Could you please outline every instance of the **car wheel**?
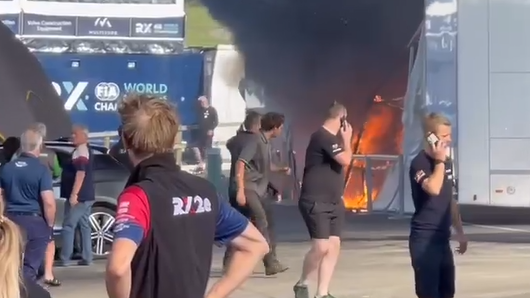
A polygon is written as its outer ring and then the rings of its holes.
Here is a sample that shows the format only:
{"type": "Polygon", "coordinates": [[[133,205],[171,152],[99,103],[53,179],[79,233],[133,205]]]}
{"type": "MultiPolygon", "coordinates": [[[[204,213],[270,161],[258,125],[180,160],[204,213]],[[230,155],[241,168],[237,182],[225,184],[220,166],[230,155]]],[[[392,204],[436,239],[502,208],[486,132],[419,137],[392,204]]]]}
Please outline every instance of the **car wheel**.
{"type": "Polygon", "coordinates": [[[91,235],[92,245],[92,250],[94,258],[101,258],[107,256],[110,251],[113,241],[113,233],[112,229],[114,225],[115,221],[116,212],[109,208],[100,206],[92,207],[92,212],[90,216],[91,235]]]}

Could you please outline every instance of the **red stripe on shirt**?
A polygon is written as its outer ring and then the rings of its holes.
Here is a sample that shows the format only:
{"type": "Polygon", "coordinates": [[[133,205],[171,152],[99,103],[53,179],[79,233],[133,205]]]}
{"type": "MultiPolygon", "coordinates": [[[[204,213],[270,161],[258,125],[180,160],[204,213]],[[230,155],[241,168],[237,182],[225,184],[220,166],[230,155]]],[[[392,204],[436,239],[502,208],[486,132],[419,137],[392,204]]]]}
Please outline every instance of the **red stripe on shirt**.
{"type": "Polygon", "coordinates": [[[125,222],[134,222],[143,228],[145,237],[150,229],[150,209],[147,196],[143,189],[137,186],[129,186],[120,195],[118,199],[118,206],[116,220],[116,225],[125,222]]]}

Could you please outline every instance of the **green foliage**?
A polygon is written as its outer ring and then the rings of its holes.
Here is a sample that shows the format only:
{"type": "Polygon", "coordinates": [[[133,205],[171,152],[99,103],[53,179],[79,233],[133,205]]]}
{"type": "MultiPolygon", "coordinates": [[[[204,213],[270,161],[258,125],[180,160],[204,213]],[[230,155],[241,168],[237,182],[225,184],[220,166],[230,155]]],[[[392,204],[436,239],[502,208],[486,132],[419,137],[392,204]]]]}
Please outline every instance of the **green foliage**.
{"type": "Polygon", "coordinates": [[[207,8],[202,5],[199,0],[185,0],[186,22],[185,42],[188,47],[212,47],[221,44],[231,44],[232,41],[230,32],[211,17],[207,8]]]}

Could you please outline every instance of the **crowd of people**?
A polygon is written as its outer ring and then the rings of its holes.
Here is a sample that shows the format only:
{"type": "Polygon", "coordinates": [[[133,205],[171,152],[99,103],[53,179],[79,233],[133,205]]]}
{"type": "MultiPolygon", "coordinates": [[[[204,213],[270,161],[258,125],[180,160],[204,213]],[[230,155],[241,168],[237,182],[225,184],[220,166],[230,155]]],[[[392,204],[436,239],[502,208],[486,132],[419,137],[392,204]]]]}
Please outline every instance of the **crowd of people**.
{"type": "Polygon", "coordinates": [[[19,138],[10,136],[4,143],[2,162],[0,169],[0,193],[2,205],[2,226],[9,227],[13,223],[19,227],[12,231],[13,239],[20,236],[20,230],[24,236],[24,245],[21,268],[25,282],[35,286],[38,279],[48,286],[61,286],[60,281],[52,274],[55,256],[54,232],[56,213],[56,203],[53,188],[53,181],[60,178],[60,196],[68,199],[65,204],[64,217],[61,236],[63,243],[59,264],[66,267],[70,264],[73,251],[75,230],[79,225],[81,232],[83,258],[78,265],[90,265],[92,260],[91,238],[88,220],[91,205],[95,198],[92,177],[92,165],[88,148],[88,132],[85,127],[77,125],[72,128],[72,141],[75,146],[71,160],[61,166],[55,152],[45,147],[46,127],[43,123],[36,123],[27,128],[19,138]]]}
{"type": "MultiPolygon", "coordinates": [[[[119,131],[121,144],[130,164],[131,174],[118,200],[113,246],[107,262],[105,279],[108,298],[189,297],[224,298],[237,289],[252,273],[257,263],[263,261],[266,275],[276,275],[289,269],[277,257],[272,202],[276,190],[271,180],[272,173],[290,174],[289,165],[278,165],[271,162],[270,139],[280,136],[285,122],[284,114],[272,112],[261,114],[251,111],[246,115],[242,128],[226,143],[232,157],[227,201],[207,180],[181,170],[173,154],[174,143],[179,127],[179,120],[174,107],[165,100],[146,95],[129,95],[120,102],[118,111],[121,122],[119,131]],[[214,244],[226,246],[222,277],[207,290],[214,244]]],[[[36,123],[23,132],[19,139],[11,138],[4,143],[4,158],[0,171],[0,298],[31,297],[51,297],[37,282],[40,266],[44,264],[44,284],[59,285],[52,272],[54,246],[52,242],[56,208],[52,185],[54,178],[61,177],[61,197],[67,198],[62,234],[64,245],[59,259],[62,266],[69,266],[73,247],[73,234],[77,225],[81,229],[83,257],[79,265],[90,265],[92,261],[88,216],[94,199],[93,168],[87,128],[76,125],[72,131],[72,141],[75,146],[70,163],[59,166],[56,155],[44,145],[46,131],[44,124],[36,123]]],[[[447,163],[447,147],[451,140],[451,124],[444,116],[430,113],[425,120],[425,147],[412,161],[410,168],[412,196],[416,210],[411,221],[409,244],[411,261],[415,276],[416,293],[419,298],[454,298],[454,262],[449,242],[452,226],[459,242],[458,253],[465,253],[467,246],[457,205],[453,195],[451,167],[447,163]]],[[[343,202],[344,182],[343,170],[351,161],[352,126],[346,121],[347,111],[343,105],[336,103],[328,109],[325,121],[312,135],[306,150],[304,174],[298,206],[311,240],[311,246],[304,258],[300,277],[293,287],[295,298],[309,298],[308,283],[317,272],[316,298],[332,298],[330,283],[339,257],[345,210],[343,202]]],[[[204,129],[204,136],[213,137],[213,129],[204,129]]]]}

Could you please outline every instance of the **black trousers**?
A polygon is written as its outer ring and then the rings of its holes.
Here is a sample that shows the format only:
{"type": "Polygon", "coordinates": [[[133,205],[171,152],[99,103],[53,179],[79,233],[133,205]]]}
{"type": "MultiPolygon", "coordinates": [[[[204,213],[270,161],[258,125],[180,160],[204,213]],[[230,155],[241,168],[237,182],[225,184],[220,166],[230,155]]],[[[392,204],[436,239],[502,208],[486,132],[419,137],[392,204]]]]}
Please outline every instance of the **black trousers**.
{"type": "Polygon", "coordinates": [[[433,241],[429,239],[415,239],[411,237],[409,240],[409,249],[412,266],[414,270],[415,288],[417,297],[422,298],[453,298],[455,294],[455,268],[453,254],[450,245],[449,240],[443,241],[433,241]]]}
{"type": "MultiPolygon", "coordinates": [[[[245,190],[246,202],[246,206],[239,206],[236,200],[236,193],[230,193],[230,202],[232,206],[250,220],[262,234],[269,244],[270,252],[263,258],[263,262],[266,267],[271,265],[277,262],[276,251],[276,245],[275,224],[272,209],[272,201],[269,193],[263,196],[259,196],[255,191],[249,190],[245,190]]],[[[223,264],[226,265],[231,257],[232,250],[228,247],[225,253],[223,264]]]]}

